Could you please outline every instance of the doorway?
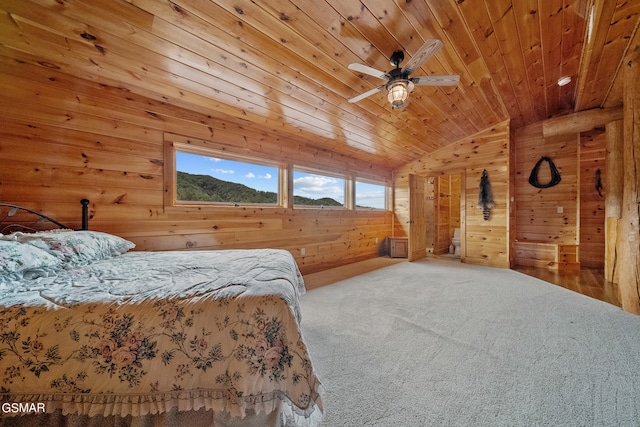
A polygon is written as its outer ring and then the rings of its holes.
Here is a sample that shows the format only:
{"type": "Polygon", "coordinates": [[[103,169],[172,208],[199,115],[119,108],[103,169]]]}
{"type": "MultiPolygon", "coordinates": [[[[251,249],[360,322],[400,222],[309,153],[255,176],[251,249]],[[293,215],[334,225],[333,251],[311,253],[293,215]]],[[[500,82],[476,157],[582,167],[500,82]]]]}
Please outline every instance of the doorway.
{"type": "Polygon", "coordinates": [[[451,255],[457,258],[463,258],[463,242],[462,233],[460,233],[460,249],[457,254],[453,254],[452,241],[456,229],[462,229],[461,215],[463,210],[461,201],[463,193],[462,182],[462,174],[453,174],[426,178],[425,209],[428,218],[426,229],[427,252],[436,255],[451,255]]]}

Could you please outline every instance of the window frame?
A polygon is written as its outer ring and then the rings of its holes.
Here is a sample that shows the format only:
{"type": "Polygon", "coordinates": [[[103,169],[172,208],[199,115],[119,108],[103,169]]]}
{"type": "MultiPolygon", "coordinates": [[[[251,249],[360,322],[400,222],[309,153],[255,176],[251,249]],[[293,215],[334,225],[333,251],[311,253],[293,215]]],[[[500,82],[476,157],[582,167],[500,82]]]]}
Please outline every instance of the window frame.
{"type": "Polygon", "coordinates": [[[353,181],[353,177],[348,175],[329,171],[325,171],[315,168],[303,166],[295,163],[291,168],[291,178],[290,182],[291,188],[291,208],[305,210],[312,209],[335,210],[351,210],[351,200],[352,198],[350,189],[353,181]],[[314,175],[343,180],[343,197],[344,201],[342,206],[305,205],[295,204],[294,186],[295,176],[296,172],[306,173],[310,175],[314,175]]]}
{"type": "Polygon", "coordinates": [[[286,207],[287,196],[285,189],[285,185],[287,174],[287,165],[283,163],[266,159],[260,159],[245,155],[230,153],[221,148],[206,147],[191,143],[178,141],[169,137],[166,141],[165,160],[165,207],[190,207],[194,206],[203,207],[229,207],[233,208],[242,207],[281,208],[286,207]],[[177,152],[192,154],[212,158],[217,158],[244,163],[278,168],[277,199],[277,203],[242,203],[195,201],[185,201],[177,199],[177,152]]]}
{"type": "Polygon", "coordinates": [[[387,211],[391,210],[390,206],[391,192],[391,188],[386,182],[380,181],[354,176],[353,179],[353,209],[363,211],[387,211]],[[383,187],[384,191],[384,207],[380,208],[370,207],[358,207],[357,202],[357,186],[358,182],[371,185],[375,185],[383,187]]]}

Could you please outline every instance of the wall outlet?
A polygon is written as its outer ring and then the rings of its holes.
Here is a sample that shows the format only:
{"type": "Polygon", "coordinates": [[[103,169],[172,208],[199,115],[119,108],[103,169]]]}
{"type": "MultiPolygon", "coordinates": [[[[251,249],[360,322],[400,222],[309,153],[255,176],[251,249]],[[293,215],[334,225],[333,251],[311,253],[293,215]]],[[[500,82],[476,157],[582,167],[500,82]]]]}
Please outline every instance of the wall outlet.
{"type": "Polygon", "coordinates": [[[378,241],[378,237],[375,238],[375,243],[378,244],[379,240],[378,241]]]}
{"type": "Polygon", "coordinates": [[[305,248],[301,248],[300,250],[301,256],[304,256],[306,252],[305,248]]]}
{"type": "Polygon", "coordinates": [[[557,209],[557,213],[563,213],[563,208],[562,206],[558,206],[557,209]]]}

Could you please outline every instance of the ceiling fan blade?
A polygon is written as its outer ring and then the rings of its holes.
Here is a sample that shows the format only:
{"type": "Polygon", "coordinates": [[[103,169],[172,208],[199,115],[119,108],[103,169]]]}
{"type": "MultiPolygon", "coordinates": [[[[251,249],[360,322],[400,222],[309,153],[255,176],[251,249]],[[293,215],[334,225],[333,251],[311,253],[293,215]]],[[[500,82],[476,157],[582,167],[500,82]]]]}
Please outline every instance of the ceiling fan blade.
{"type": "Polygon", "coordinates": [[[381,71],[365,65],[357,63],[353,63],[348,66],[349,70],[350,69],[358,72],[376,77],[381,79],[390,80],[390,75],[385,72],[381,71]]]}
{"type": "Polygon", "coordinates": [[[456,84],[460,81],[460,75],[446,75],[442,76],[425,76],[415,77],[408,79],[416,85],[427,86],[452,86],[456,84]]]}
{"type": "Polygon", "coordinates": [[[443,45],[441,41],[437,39],[429,39],[424,43],[416,53],[403,68],[402,72],[408,75],[416,71],[422,64],[439,50],[443,45]]]}
{"type": "Polygon", "coordinates": [[[381,91],[386,85],[382,85],[359,95],[348,100],[348,102],[353,103],[355,103],[376,93],[381,91]]]}

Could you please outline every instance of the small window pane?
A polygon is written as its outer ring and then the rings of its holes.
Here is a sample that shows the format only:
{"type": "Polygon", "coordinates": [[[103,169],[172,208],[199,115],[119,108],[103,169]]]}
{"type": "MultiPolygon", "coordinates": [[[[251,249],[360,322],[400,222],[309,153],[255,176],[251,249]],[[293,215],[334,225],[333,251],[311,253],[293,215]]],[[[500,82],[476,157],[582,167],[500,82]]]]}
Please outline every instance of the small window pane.
{"type": "Polygon", "coordinates": [[[355,201],[356,209],[386,209],[386,187],[383,185],[369,183],[360,181],[356,181],[355,201]]]}
{"type": "Polygon", "coordinates": [[[294,206],[338,207],[344,207],[345,185],[345,179],[339,178],[312,173],[294,170],[293,184],[294,206]]]}
{"type": "Polygon", "coordinates": [[[177,151],[176,158],[177,181],[176,186],[176,200],[181,201],[191,201],[212,202],[236,204],[278,204],[278,168],[274,167],[177,151]]]}

